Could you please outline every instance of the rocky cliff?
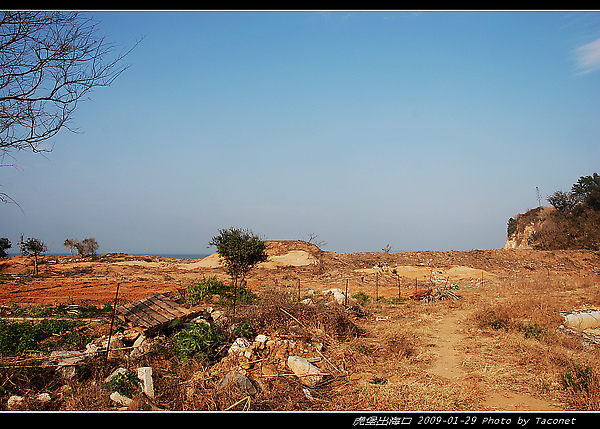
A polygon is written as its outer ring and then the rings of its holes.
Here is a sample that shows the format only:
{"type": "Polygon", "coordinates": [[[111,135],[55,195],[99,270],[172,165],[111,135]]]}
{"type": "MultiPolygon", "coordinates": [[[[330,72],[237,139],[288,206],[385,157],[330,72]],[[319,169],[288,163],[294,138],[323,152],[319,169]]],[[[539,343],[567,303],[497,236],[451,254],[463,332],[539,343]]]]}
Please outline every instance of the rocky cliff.
{"type": "Polygon", "coordinates": [[[504,249],[531,249],[535,247],[536,243],[536,233],[540,232],[544,223],[548,220],[549,214],[556,210],[551,207],[539,207],[518,215],[514,218],[510,218],[508,222],[507,235],[507,240],[504,249]]]}

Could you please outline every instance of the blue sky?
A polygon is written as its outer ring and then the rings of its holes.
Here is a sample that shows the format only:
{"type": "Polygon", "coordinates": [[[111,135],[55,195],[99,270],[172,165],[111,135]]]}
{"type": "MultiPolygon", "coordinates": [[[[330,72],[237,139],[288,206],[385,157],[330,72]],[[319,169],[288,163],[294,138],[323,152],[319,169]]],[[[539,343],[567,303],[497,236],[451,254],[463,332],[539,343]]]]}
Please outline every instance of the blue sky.
{"type": "Polygon", "coordinates": [[[11,239],[14,253],[20,234],[39,238],[50,246],[49,253],[65,252],[64,239],[95,237],[102,253],[212,253],[207,242],[224,227],[248,228],[265,239],[306,239],[313,233],[326,243],[324,249],[339,252],[379,251],[388,244],[395,250],[462,250],[503,248],[508,219],[538,205],[536,186],[543,200],[557,190],[568,191],[580,176],[600,172],[600,12],[420,12],[382,11],[246,12],[88,11],[99,23],[99,32],[126,49],[143,39],[127,58],[129,68],[109,88],[99,88],[76,110],[72,123],[79,133],[63,131],[49,142],[55,149],[45,156],[22,153],[13,154],[21,169],[0,168],[1,188],[21,205],[3,204],[0,236],[11,239]]]}

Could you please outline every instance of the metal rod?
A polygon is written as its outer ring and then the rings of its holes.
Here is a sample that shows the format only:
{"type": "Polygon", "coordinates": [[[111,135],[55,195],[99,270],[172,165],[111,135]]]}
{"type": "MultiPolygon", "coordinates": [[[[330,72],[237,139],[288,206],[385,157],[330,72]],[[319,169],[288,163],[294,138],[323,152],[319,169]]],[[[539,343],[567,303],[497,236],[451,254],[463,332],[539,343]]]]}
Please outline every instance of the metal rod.
{"type": "Polygon", "coordinates": [[[110,349],[110,345],[112,337],[112,332],[114,320],[116,312],[117,301],[118,299],[118,295],[120,283],[117,283],[117,285],[114,304],[113,306],[113,310],[109,332],[109,336],[108,340],[107,347],[104,364],[106,365],[107,362],[110,349]]]}
{"type": "Polygon", "coordinates": [[[345,306],[347,306],[348,290],[348,284],[349,280],[347,278],[346,280],[345,297],[345,306]]]}

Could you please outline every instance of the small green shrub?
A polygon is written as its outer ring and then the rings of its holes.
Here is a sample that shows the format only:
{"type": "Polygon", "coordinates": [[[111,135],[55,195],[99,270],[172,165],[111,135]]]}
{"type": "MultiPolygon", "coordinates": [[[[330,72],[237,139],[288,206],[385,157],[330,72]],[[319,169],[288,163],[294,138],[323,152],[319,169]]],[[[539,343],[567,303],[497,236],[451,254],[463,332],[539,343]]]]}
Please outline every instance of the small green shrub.
{"type": "MultiPolygon", "coordinates": [[[[233,286],[226,284],[215,276],[204,277],[200,280],[191,282],[185,291],[185,302],[191,305],[200,305],[205,299],[210,298],[214,295],[219,295],[219,304],[226,306],[232,305],[236,294],[233,286]]],[[[249,290],[242,286],[237,287],[237,303],[244,304],[250,304],[256,300],[256,296],[249,290]]]]}
{"type": "Polygon", "coordinates": [[[70,320],[50,319],[45,319],[37,324],[14,322],[0,322],[0,353],[20,353],[27,350],[39,350],[39,342],[53,335],[61,335],[82,324],[79,322],[70,320]]]}
{"type": "Polygon", "coordinates": [[[253,327],[251,323],[249,322],[243,322],[240,326],[236,327],[233,331],[233,333],[236,337],[240,337],[245,338],[250,340],[254,339],[256,335],[253,327]]]}
{"type": "Polygon", "coordinates": [[[576,392],[587,391],[592,385],[598,381],[596,375],[591,367],[586,365],[580,365],[576,363],[571,363],[570,368],[561,374],[561,383],[564,388],[572,390],[576,392]]]}
{"type": "Polygon", "coordinates": [[[370,301],[370,297],[364,292],[362,291],[360,291],[351,297],[359,303],[357,304],[364,305],[370,301]]]}
{"type": "Polygon", "coordinates": [[[247,305],[251,304],[256,301],[257,297],[250,290],[243,287],[238,287],[236,294],[234,294],[234,290],[233,287],[230,287],[229,292],[227,296],[228,300],[227,305],[233,304],[233,296],[237,295],[237,304],[243,304],[247,305]]]}
{"type": "Polygon", "coordinates": [[[387,378],[383,377],[373,377],[370,382],[372,384],[377,384],[382,385],[387,383],[387,378]]]}
{"type": "Polygon", "coordinates": [[[109,382],[102,385],[101,387],[112,392],[116,391],[117,392],[127,397],[134,397],[141,383],[140,379],[136,376],[132,374],[127,374],[119,373],[113,377],[109,382]]]}
{"type": "Polygon", "coordinates": [[[495,330],[503,330],[507,331],[514,326],[511,319],[504,308],[499,308],[489,309],[489,308],[482,311],[476,316],[478,321],[479,326],[483,328],[489,327],[495,330]]]}
{"type": "Polygon", "coordinates": [[[12,323],[0,322],[0,353],[19,353],[28,350],[33,350],[37,344],[36,331],[30,323],[12,323]]]}
{"type": "Polygon", "coordinates": [[[537,323],[533,325],[521,325],[520,330],[524,332],[525,338],[534,338],[538,340],[542,340],[543,336],[547,334],[547,329],[544,328],[540,326],[537,323]]]}
{"type": "Polygon", "coordinates": [[[222,295],[227,289],[223,282],[215,276],[210,277],[204,277],[200,280],[191,282],[189,286],[186,288],[185,295],[185,301],[191,305],[200,305],[204,299],[209,298],[214,294],[222,295]]]}
{"type": "Polygon", "coordinates": [[[225,342],[225,337],[218,328],[212,325],[201,323],[197,323],[189,326],[176,334],[174,338],[178,357],[182,362],[187,362],[193,358],[199,357],[201,359],[210,363],[216,361],[222,354],[225,342]]]}

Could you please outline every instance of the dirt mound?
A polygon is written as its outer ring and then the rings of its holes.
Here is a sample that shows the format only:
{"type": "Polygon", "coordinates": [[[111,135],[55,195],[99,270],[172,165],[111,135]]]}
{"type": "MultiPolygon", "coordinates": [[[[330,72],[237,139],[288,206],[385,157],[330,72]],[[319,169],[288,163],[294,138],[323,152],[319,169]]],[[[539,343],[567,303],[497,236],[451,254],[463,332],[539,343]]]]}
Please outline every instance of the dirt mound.
{"type": "Polygon", "coordinates": [[[281,256],[293,252],[302,251],[315,256],[322,254],[324,252],[319,247],[311,243],[299,240],[265,240],[266,250],[269,256],[281,256]]]}
{"type": "MultiPolygon", "coordinates": [[[[284,266],[303,266],[315,264],[318,256],[324,252],[316,246],[307,242],[298,240],[270,240],[265,242],[266,246],[266,251],[269,257],[266,262],[259,264],[259,268],[272,268],[284,266]]],[[[191,270],[201,268],[219,268],[221,265],[219,255],[214,253],[198,261],[182,264],[182,268],[191,270]]]]}

